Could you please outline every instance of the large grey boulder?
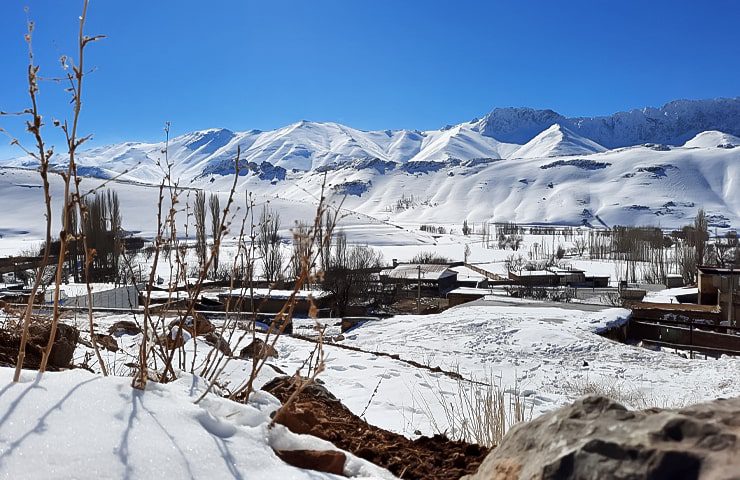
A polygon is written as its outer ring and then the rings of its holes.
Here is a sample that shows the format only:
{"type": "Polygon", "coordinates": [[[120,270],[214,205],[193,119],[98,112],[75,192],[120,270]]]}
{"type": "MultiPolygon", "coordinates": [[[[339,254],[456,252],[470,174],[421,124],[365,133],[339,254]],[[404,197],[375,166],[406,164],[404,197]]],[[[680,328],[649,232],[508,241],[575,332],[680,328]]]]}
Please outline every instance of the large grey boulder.
{"type": "Polygon", "coordinates": [[[629,411],[621,405],[605,397],[588,396],[560,409],[543,415],[530,422],[516,425],[506,436],[500,445],[489,454],[475,474],[463,478],[468,480],[511,479],[699,479],[740,479],[740,398],[721,399],[676,410],[653,409],[642,411],[629,411]]]}

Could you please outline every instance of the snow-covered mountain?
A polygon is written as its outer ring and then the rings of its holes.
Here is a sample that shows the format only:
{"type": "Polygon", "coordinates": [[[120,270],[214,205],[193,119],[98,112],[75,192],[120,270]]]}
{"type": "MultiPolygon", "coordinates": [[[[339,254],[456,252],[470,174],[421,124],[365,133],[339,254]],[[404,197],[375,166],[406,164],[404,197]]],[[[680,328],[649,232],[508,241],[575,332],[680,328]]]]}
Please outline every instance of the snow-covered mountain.
{"type": "MultiPolygon", "coordinates": [[[[312,202],[326,177],[331,196],[344,197],[347,208],[379,219],[406,222],[442,222],[505,220],[533,223],[649,224],[680,225],[704,206],[714,226],[740,226],[740,196],[735,193],[740,172],[740,116],[737,112],[740,98],[702,101],[677,101],[658,109],[646,109],[594,119],[567,119],[550,110],[496,109],[485,118],[431,131],[405,130],[363,131],[339,124],[302,121],[276,130],[236,132],[224,129],[203,130],[175,137],[166,144],[129,142],[87,150],[79,153],[79,174],[90,177],[111,178],[130,183],[157,184],[162,177],[165,147],[173,175],[181,179],[181,185],[220,191],[231,186],[237,148],[241,149],[238,187],[266,197],[278,197],[295,202],[312,202]],[[727,130],[702,131],[686,136],[705,125],[719,125],[727,130]],[[630,137],[635,144],[609,150],[608,145],[623,144],[630,137]]],[[[6,162],[10,166],[34,167],[26,157],[6,162]]]]}
{"type": "Polygon", "coordinates": [[[678,100],[670,102],[659,108],[648,107],[599,117],[581,117],[567,118],[551,110],[537,110],[529,108],[497,108],[476,123],[477,128],[483,135],[492,137],[501,141],[521,144],[527,142],[537,134],[555,124],[559,124],[582,136],[608,148],[614,148],[649,143],[680,145],[702,131],[717,130],[740,137],[740,97],[703,100],[678,100]]]}
{"type": "MultiPolygon", "coordinates": [[[[362,161],[377,160],[402,164],[410,162],[442,162],[454,159],[464,161],[476,158],[507,158],[519,145],[507,144],[482,135],[468,123],[433,131],[392,130],[376,131],[362,131],[335,123],[302,121],[276,130],[236,132],[224,129],[212,129],[190,133],[172,139],[167,146],[169,157],[175,164],[176,174],[204,175],[232,172],[237,147],[241,147],[241,158],[244,163],[259,166],[266,162],[272,167],[287,171],[309,171],[362,161]]],[[[145,181],[162,177],[155,160],[161,158],[165,143],[126,143],[92,149],[81,153],[79,164],[87,167],[100,169],[99,174],[127,172],[130,177],[145,181]]],[[[17,159],[10,164],[32,166],[26,159],[17,159]]]]}

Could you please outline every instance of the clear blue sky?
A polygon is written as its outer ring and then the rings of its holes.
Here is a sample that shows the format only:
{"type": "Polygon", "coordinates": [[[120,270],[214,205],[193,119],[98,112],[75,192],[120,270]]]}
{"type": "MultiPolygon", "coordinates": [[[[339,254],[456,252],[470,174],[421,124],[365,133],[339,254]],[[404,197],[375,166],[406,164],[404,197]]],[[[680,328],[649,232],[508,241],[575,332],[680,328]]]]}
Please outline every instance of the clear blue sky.
{"type": "MultiPolygon", "coordinates": [[[[219,0],[91,0],[87,32],[109,37],[90,47],[87,62],[97,70],[88,77],[82,129],[95,135],[95,145],[123,140],[160,140],[164,121],[171,121],[174,134],[211,127],[225,127],[235,130],[270,129],[302,119],[341,122],[362,129],[408,128],[431,129],[481,116],[496,106],[525,106],[551,108],[566,115],[598,115],[647,105],[658,106],[675,98],[702,98],[740,95],[740,2],[732,0],[672,0],[566,1],[502,0],[479,1],[341,0],[219,0]]],[[[37,26],[34,45],[44,75],[58,75],[58,56],[73,53],[80,0],[1,0],[0,5],[0,110],[17,110],[27,105],[25,78],[26,51],[23,39],[27,5],[37,26]]],[[[67,104],[60,85],[43,84],[42,107],[53,116],[64,119],[67,104]]],[[[0,125],[22,134],[19,122],[0,118],[0,125]]],[[[0,153],[9,153],[4,140],[0,153]]]]}

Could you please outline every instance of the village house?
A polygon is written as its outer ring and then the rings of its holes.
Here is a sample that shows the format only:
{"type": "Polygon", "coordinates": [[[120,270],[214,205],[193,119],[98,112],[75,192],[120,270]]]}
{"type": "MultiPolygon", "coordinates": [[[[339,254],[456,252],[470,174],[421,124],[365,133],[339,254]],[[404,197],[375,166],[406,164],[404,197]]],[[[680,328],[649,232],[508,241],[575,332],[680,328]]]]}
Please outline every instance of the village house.
{"type": "Polygon", "coordinates": [[[700,266],[698,269],[698,303],[701,305],[716,305],[720,307],[722,320],[727,321],[730,326],[737,326],[740,315],[740,298],[738,285],[740,284],[740,270],[725,268],[700,266]]]}
{"type": "Polygon", "coordinates": [[[532,287],[536,286],[540,287],[553,286],[558,286],[560,280],[558,275],[548,270],[524,270],[516,272],[509,271],[509,279],[520,285],[532,287]]]}
{"type": "MultiPolygon", "coordinates": [[[[217,295],[227,310],[233,312],[250,312],[254,311],[262,313],[279,313],[291,296],[294,290],[288,290],[261,288],[251,290],[247,288],[231,289],[217,295]]],[[[321,290],[298,290],[293,297],[295,302],[292,311],[294,315],[309,315],[312,303],[320,316],[329,315],[332,298],[331,293],[321,290]]]]}
{"type": "Polygon", "coordinates": [[[489,279],[483,274],[464,265],[450,266],[450,270],[457,274],[457,283],[458,287],[486,288],[489,284],[489,279]]]}
{"type": "Polygon", "coordinates": [[[457,273],[449,268],[447,265],[435,264],[400,264],[394,268],[381,271],[381,282],[385,284],[394,284],[403,289],[412,290],[419,287],[423,290],[425,294],[434,294],[439,296],[443,296],[457,286],[457,273]]]}
{"type": "Polygon", "coordinates": [[[567,268],[554,267],[547,269],[551,272],[557,275],[559,285],[574,286],[586,284],[586,278],[585,271],[568,266],[567,268]]]}

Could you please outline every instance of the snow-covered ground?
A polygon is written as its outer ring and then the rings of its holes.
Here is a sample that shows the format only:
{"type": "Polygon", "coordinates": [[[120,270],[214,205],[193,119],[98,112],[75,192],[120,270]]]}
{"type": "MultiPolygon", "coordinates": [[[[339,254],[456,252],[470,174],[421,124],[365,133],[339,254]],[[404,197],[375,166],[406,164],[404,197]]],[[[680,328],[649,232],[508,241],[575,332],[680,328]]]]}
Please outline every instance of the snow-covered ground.
{"type": "MultiPolygon", "coordinates": [[[[80,369],[57,373],[46,373],[40,381],[32,371],[24,372],[20,383],[12,383],[13,368],[0,368],[0,479],[37,479],[60,478],[96,479],[109,478],[145,479],[159,478],[311,479],[344,477],[295,468],[279,459],[272,449],[338,450],[333,445],[317,438],[293,433],[279,424],[269,429],[270,416],[281,404],[271,394],[256,392],[247,406],[210,394],[199,403],[194,403],[206,387],[198,378],[185,374],[172,384],[149,383],[145,391],[134,390],[126,377],[103,377],[80,369]]],[[[348,453],[344,472],[355,478],[394,479],[394,475],[348,453]]]]}
{"type": "MultiPolygon", "coordinates": [[[[740,359],[725,357],[718,359],[688,359],[669,350],[657,351],[611,341],[596,333],[607,327],[620,324],[629,315],[627,310],[585,305],[561,305],[492,297],[486,300],[456,307],[439,314],[422,316],[409,315],[368,322],[350,331],[338,345],[326,344],[326,370],[320,377],[329,389],[357,414],[363,413],[372,424],[408,435],[414,432],[433,433],[431,415],[437,424],[446,424],[440,400],[458,392],[461,383],[453,377],[410,364],[406,360],[459,373],[466,379],[495,384],[506,390],[519,393],[535,415],[555,408],[594,388],[625,394],[622,400],[637,408],[651,403],[661,406],[687,403],[715,397],[740,394],[740,388],[732,381],[730,372],[740,372],[740,359]],[[363,351],[344,349],[342,345],[357,347],[363,351]],[[398,359],[373,352],[398,355],[398,359]]],[[[269,362],[289,373],[294,373],[314,349],[313,342],[285,336],[277,344],[279,357],[269,362]]],[[[110,370],[124,376],[130,371],[124,364],[135,360],[139,336],[119,337],[120,352],[102,352],[110,370]]],[[[252,362],[234,358],[223,372],[220,383],[231,392],[246,380],[252,362]]],[[[111,323],[131,316],[109,316],[95,320],[102,331],[111,323]]],[[[237,333],[230,343],[236,355],[251,339],[251,333],[239,344],[237,333]]],[[[80,345],[75,355],[80,363],[91,350],[80,345]]],[[[265,370],[257,385],[262,385],[277,373],[265,370]]],[[[185,347],[189,365],[195,350],[191,340],[185,347]]],[[[200,357],[210,348],[198,338],[197,352],[200,357]]],[[[86,321],[83,314],[77,320],[84,331],[86,321]]]]}

